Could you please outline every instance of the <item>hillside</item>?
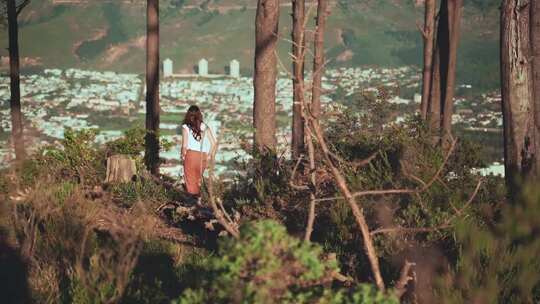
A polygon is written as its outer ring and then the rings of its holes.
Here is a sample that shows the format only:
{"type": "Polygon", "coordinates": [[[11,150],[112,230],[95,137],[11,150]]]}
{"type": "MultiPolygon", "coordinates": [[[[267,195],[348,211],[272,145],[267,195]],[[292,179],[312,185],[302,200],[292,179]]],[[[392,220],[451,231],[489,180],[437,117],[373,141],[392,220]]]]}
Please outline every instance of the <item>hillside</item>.
{"type": "MultiPolygon", "coordinates": [[[[26,70],[33,66],[66,68],[71,67],[139,73],[144,73],[145,21],[145,1],[34,0],[21,16],[20,27],[21,53],[26,70]]],[[[204,56],[210,61],[210,72],[221,73],[232,58],[239,59],[243,74],[250,74],[252,65],[254,32],[255,1],[243,0],[170,0],[161,2],[161,55],[163,59],[168,57],[174,60],[175,72],[191,72],[196,61],[204,56]]],[[[326,37],[327,51],[331,66],[354,66],[367,65],[396,66],[421,63],[422,41],[416,25],[422,18],[422,7],[415,7],[413,0],[341,0],[332,2],[326,37]]],[[[498,84],[498,11],[489,5],[487,10],[480,4],[494,1],[473,1],[465,7],[458,76],[462,82],[481,88],[491,88],[498,84]]],[[[282,1],[280,27],[282,38],[279,50],[285,65],[289,66],[286,58],[290,45],[287,41],[290,36],[290,2],[282,1]]],[[[5,58],[7,51],[6,32],[3,28],[0,38],[0,56],[5,56],[1,66],[7,67],[5,58]]]]}

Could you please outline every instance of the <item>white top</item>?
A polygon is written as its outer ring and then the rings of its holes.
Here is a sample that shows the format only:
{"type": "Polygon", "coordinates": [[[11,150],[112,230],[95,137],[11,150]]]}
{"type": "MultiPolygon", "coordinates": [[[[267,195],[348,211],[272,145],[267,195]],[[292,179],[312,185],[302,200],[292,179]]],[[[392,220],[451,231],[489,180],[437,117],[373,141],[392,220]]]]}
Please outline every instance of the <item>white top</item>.
{"type": "Polygon", "coordinates": [[[187,149],[190,150],[202,152],[209,153],[211,148],[211,143],[209,137],[209,135],[204,132],[206,128],[206,127],[205,123],[201,124],[201,130],[203,138],[201,138],[202,142],[197,140],[194,135],[193,131],[185,124],[182,125],[183,128],[187,130],[188,134],[188,138],[182,140],[187,140],[187,149]]]}

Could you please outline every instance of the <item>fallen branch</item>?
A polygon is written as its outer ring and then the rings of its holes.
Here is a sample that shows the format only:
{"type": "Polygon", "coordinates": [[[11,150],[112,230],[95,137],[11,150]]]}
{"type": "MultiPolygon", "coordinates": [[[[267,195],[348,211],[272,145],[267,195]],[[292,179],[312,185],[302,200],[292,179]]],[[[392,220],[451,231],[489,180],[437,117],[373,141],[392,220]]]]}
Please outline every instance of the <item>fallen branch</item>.
{"type": "MultiPolygon", "coordinates": [[[[217,220],[224,228],[229,234],[238,239],[240,235],[239,232],[237,223],[233,222],[226,212],[224,206],[223,208],[222,202],[214,197],[213,186],[213,176],[215,165],[215,155],[211,155],[209,172],[208,185],[209,199],[211,207],[217,220]]],[[[217,139],[215,151],[217,151],[219,144],[219,138],[217,139]]]]}

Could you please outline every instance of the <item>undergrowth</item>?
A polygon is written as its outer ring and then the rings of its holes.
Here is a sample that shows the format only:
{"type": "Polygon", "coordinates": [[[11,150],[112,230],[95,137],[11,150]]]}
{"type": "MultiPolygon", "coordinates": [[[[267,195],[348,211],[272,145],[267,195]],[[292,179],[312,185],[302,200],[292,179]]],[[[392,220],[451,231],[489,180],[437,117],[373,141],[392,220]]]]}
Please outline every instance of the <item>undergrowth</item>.
{"type": "MultiPolygon", "coordinates": [[[[289,160],[279,154],[253,155],[250,161],[237,161],[237,174],[230,180],[217,179],[213,184],[214,196],[223,201],[226,211],[240,212],[240,238],[218,238],[219,231],[208,233],[203,224],[191,221],[185,230],[187,219],[157,212],[157,208],[180,200],[181,192],[144,175],[141,153],[144,148],[144,131],[129,130],[124,137],[100,147],[93,144],[96,131],[68,131],[59,146],[45,147],[24,162],[6,170],[0,176],[0,198],[8,202],[0,215],[0,246],[7,255],[0,257],[0,263],[13,265],[12,272],[21,271],[25,276],[14,276],[27,283],[18,292],[18,298],[41,303],[281,303],[397,303],[389,291],[383,294],[367,283],[373,281],[368,262],[363,250],[363,241],[350,208],[340,195],[320,153],[316,153],[316,185],[309,183],[310,170],[307,160],[289,160]],[[130,155],[137,164],[138,178],[131,182],[103,186],[107,157],[114,154],[130,155]],[[316,203],[316,217],[311,242],[301,242],[306,224],[310,190],[325,200],[316,203]],[[188,235],[185,243],[156,237],[156,227],[163,222],[188,235]],[[209,242],[189,243],[201,234],[209,242]],[[292,185],[309,186],[304,191],[292,185]],[[336,280],[336,274],[348,280],[336,280]]],[[[483,165],[481,146],[458,140],[451,154],[433,144],[437,139],[421,121],[413,118],[400,125],[388,123],[379,115],[374,122],[363,114],[344,108],[337,119],[329,119],[325,126],[326,139],[334,155],[333,162],[346,177],[346,182],[354,193],[369,190],[414,189],[410,193],[359,196],[357,202],[365,214],[375,242],[385,283],[391,287],[399,278],[399,273],[405,259],[419,265],[415,285],[428,292],[407,291],[402,301],[457,303],[484,299],[488,302],[533,303],[540,299],[539,269],[535,257],[539,249],[535,237],[538,231],[537,196],[534,191],[525,193],[520,201],[508,205],[502,179],[491,176],[481,178],[474,169],[483,165]]]]}

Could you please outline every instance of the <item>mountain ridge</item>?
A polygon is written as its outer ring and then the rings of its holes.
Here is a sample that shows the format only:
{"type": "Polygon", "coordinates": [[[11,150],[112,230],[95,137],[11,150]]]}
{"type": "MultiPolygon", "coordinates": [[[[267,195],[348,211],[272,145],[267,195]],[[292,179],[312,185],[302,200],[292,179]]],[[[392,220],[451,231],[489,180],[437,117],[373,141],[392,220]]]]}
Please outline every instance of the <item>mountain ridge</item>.
{"type": "MultiPolygon", "coordinates": [[[[32,66],[66,68],[71,67],[137,73],[144,73],[145,55],[145,1],[111,1],[68,3],[63,0],[35,0],[20,16],[20,39],[23,68],[32,66]]],[[[222,72],[229,61],[236,58],[240,61],[242,74],[249,75],[252,69],[254,41],[254,25],[255,7],[252,2],[243,0],[170,0],[161,2],[160,12],[161,24],[161,59],[172,58],[175,72],[191,72],[198,59],[204,57],[210,61],[210,72],[222,72]]],[[[344,1],[333,1],[326,31],[326,53],[332,67],[372,65],[386,66],[419,65],[422,59],[422,41],[417,26],[422,21],[422,7],[417,6],[415,1],[374,1],[366,0],[344,1]]],[[[495,87],[498,81],[498,13],[496,9],[482,10],[468,3],[464,10],[463,32],[459,55],[458,78],[464,83],[472,83],[476,86],[495,87]]],[[[288,68],[290,44],[290,19],[289,2],[282,2],[280,22],[280,38],[278,52],[283,63],[288,68]]],[[[6,56],[7,39],[2,35],[0,56],[6,56]]],[[[313,28],[314,10],[311,10],[309,28],[313,28]]]]}

